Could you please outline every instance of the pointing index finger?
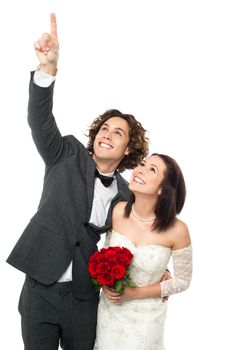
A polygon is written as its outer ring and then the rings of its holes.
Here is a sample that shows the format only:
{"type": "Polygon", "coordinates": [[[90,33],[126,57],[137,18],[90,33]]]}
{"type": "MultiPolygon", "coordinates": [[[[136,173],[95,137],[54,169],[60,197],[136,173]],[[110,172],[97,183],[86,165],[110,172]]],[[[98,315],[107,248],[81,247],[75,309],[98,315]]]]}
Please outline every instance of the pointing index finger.
{"type": "Polygon", "coordinates": [[[50,29],[51,37],[54,39],[58,38],[57,37],[57,28],[56,17],[54,13],[53,12],[50,16],[50,23],[51,25],[50,29]]]}

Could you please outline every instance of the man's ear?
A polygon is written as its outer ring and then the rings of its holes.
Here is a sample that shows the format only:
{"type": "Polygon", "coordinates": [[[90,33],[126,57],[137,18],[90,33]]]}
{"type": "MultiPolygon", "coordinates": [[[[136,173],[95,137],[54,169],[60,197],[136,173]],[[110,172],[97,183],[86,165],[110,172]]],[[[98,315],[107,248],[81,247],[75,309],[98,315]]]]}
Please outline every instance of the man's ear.
{"type": "Polygon", "coordinates": [[[127,147],[124,153],[124,155],[127,155],[125,156],[129,155],[129,147],[127,147]]]}

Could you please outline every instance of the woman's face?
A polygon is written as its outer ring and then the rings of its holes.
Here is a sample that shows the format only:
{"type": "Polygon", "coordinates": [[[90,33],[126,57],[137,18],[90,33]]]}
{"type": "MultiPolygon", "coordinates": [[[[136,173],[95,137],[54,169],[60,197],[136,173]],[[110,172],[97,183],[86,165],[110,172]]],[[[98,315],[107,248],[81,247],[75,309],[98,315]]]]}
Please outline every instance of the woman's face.
{"type": "Polygon", "coordinates": [[[160,194],[162,190],[159,186],[164,178],[164,174],[166,170],[166,166],[162,158],[156,155],[149,156],[149,157],[142,161],[142,163],[133,170],[129,184],[129,188],[132,192],[137,193],[145,194],[155,196],[160,194]]]}

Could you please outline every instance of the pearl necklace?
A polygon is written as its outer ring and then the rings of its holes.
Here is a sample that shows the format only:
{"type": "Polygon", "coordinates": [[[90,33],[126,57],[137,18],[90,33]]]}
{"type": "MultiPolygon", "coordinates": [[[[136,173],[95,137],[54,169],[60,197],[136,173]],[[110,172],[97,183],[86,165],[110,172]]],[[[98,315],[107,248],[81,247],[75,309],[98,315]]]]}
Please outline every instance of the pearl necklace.
{"type": "Polygon", "coordinates": [[[134,204],[133,203],[131,210],[132,208],[132,213],[134,217],[138,220],[143,223],[151,222],[155,220],[156,218],[156,216],[152,217],[154,218],[147,219],[143,219],[138,216],[135,212],[134,208],[134,204]]]}

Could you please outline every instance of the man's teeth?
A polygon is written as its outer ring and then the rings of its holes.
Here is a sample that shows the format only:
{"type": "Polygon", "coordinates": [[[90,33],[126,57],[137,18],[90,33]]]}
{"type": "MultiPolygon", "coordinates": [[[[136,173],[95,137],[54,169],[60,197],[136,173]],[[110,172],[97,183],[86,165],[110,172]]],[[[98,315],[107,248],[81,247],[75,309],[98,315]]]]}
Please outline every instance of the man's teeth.
{"type": "Polygon", "coordinates": [[[104,143],[100,143],[100,146],[107,149],[111,149],[112,147],[109,145],[104,143]]]}

